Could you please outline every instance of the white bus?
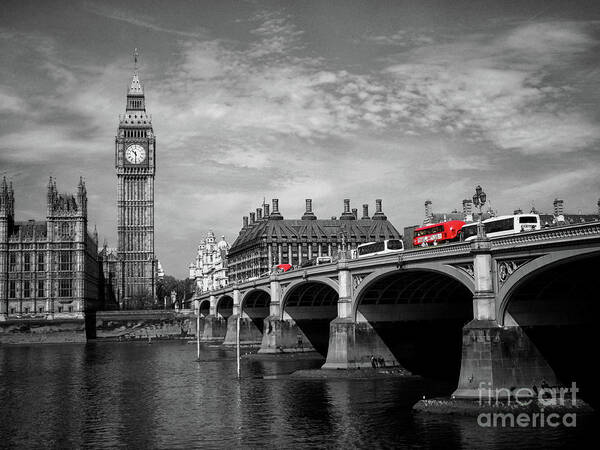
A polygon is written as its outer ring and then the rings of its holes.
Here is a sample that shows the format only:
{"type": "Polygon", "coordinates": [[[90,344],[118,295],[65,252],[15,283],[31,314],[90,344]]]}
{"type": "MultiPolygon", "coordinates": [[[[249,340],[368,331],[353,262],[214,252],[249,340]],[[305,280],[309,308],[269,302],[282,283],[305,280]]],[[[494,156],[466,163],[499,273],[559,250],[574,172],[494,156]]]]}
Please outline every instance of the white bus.
{"type": "Polygon", "coordinates": [[[383,254],[400,252],[404,250],[404,246],[402,241],[398,239],[389,239],[384,241],[361,244],[357,247],[357,254],[358,258],[370,256],[383,254]]]}
{"type": "Polygon", "coordinates": [[[315,265],[319,265],[332,263],[333,262],[333,258],[330,256],[319,256],[321,257],[316,257],[315,261],[315,265]]]}
{"type": "MultiPolygon", "coordinates": [[[[503,216],[490,218],[483,221],[486,234],[489,237],[493,237],[504,236],[529,231],[540,230],[541,227],[539,215],[535,214],[517,214],[519,215],[503,216]]],[[[460,231],[461,235],[461,240],[466,241],[470,241],[476,238],[477,232],[477,223],[470,223],[463,226],[460,231]]]]}

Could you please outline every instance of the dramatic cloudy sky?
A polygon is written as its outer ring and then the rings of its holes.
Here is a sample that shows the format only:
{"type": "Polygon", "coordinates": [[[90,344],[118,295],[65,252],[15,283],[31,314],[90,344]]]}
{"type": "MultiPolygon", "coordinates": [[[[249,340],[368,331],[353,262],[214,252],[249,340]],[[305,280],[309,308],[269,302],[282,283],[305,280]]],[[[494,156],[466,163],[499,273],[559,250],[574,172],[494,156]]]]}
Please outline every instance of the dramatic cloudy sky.
{"type": "Polygon", "coordinates": [[[554,197],[564,198],[568,212],[595,211],[600,192],[600,68],[600,2],[596,1],[275,1],[1,1],[0,10],[0,170],[15,186],[18,219],[43,218],[47,176],[57,177],[60,191],[73,191],[81,174],[87,180],[91,227],[97,223],[101,241],[116,242],[114,139],[132,69],[132,49],[140,48],[140,72],[158,140],[158,167],[156,181],[156,250],[166,272],[182,277],[200,239],[209,228],[233,241],[239,231],[242,216],[259,206],[263,198],[280,198],[280,209],[285,217],[300,217],[306,198],[312,198],[317,216],[340,215],[343,198],[351,198],[353,208],[382,197],[385,211],[397,228],[422,222],[424,200],[431,199],[437,212],[461,207],[461,199],[470,197],[476,184],[484,186],[494,209],[506,214],[516,208],[551,210],[554,197]]]}

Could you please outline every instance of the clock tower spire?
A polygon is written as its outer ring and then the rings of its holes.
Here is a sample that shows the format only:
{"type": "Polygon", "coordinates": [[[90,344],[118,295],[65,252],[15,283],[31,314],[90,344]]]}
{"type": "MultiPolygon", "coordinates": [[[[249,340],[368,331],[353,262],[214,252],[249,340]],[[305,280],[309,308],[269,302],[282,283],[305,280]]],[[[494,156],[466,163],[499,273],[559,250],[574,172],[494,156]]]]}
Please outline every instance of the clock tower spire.
{"type": "Polygon", "coordinates": [[[115,163],[117,178],[117,226],[118,242],[117,249],[119,261],[119,299],[123,308],[132,308],[139,307],[138,303],[149,297],[154,299],[156,282],[156,266],[154,250],[154,188],[156,139],[153,132],[152,118],[146,111],[144,90],[138,74],[138,52],[136,48],[133,53],[134,61],[134,71],[127,92],[125,114],[119,115],[119,124],[115,141],[115,163]]]}

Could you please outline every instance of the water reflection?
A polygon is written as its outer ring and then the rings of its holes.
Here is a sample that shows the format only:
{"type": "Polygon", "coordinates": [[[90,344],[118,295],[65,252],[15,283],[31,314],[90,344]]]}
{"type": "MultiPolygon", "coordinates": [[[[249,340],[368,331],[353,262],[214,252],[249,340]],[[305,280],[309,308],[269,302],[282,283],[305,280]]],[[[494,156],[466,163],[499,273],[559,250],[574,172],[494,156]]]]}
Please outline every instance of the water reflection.
{"type": "Polygon", "coordinates": [[[235,351],[203,345],[200,362],[195,361],[195,347],[182,342],[156,342],[151,345],[144,343],[103,343],[84,345],[63,345],[0,347],[0,405],[2,446],[26,448],[53,447],[203,448],[232,447],[385,447],[547,447],[574,446],[584,438],[594,435],[599,422],[597,416],[578,420],[578,429],[481,429],[473,418],[413,414],[411,407],[422,395],[435,396],[452,388],[439,383],[397,379],[335,380],[305,380],[288,378],[262,379],[266,375],[289,373],[297,369],[318,367],[321,361],[289,358],[246,359],[242,361],[243,379],[236,380],[235,351]]]}

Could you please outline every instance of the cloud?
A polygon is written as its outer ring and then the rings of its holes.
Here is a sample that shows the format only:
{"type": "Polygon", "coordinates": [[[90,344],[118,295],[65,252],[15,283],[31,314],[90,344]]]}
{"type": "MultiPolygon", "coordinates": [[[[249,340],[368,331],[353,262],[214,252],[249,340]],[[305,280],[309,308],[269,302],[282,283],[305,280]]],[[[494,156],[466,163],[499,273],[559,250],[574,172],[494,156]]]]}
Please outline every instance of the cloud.
{"type": "Polygon", "coordinates": [[[394,33],[389,35],[385,35],[367,34],[359,40],[379,45],[406,47],[411,47],[428,45],[434,43],[435,39],[431,32],[422,32],[424,31],[415,32],[407,30],[399,30],[394,33]]]}
{"type": "MultiPolygon", "coordinates": [[[[538,174],[539,178],[532,182],[527,183],[527,191],[531,199],[537,196],[546,197],[558,194],[560,192],[564,193],[573,189],[577,191],[581,184],[581,180],[592,179],[598,179],[600,176],[600,168],[596,167],[588,167],[586,168],[569,170],[559,173],[552,173],[538,174]]],[[[509,198],[522,198],[522,186],[515,186],[506,189],[505,196],[509,198]]]]}
{"type": "Polygon", "coordinates": [[[2,86],[0,86],[0,114],[14,114],[23,115],[27,114],[29,110],[25,101],[20,97],[14,94],[10,88],[2,86]]]}
{"type": "Polygon", "coordinates": [[[459,132],[474,139],[489,140],[499,148],[516,150],[525,153],[553,153],[579,150],[600,139],[600,131],[593,119],[572,105],[569,100],[573,87],[553,84],[551,74],[555,75],[579,53],[591,50],[597,42],[587,34],[585,26],[571,23],[546,23],[519,27],[496,39],[473,36],[455,42],[418,49],[403,55],[404,62],[388,66],[385,71],[393,80],[397,102],[406,104],[409,125],[441,132],[446,131],[459,132]]]}
{"type": "Polygon", "coordinates": [[[248,52],[248,55],[255,58],[278,55],[284,55],[288,56],[293,51],[303,48],[298,38],[304,34],[303,30],[298,30],[295,25],[289,21],[290,17],[284,15],[278,11],[260,11],[251,20],[259,23],[259,26],[250,32],[262,38],[257,42],[252,44],[248,52]]]}
{"type": "MultiPolygon", "coordinates": [[[[158,32],[175,52],[161,55],[162,62],[149,58],[140,74],[146,90],[148,112],[153,115],[158,144],[158,168],[156,182],[157,253],[168,271],[178,271],[182,253],[210,227],[231,239],[237,235],[242,216],[266,198],[279,197],[285,217],[300,217],[306,197],[312,197],[319,218],[340,214],[342,197],[350,197],[353,207],[383,196],[385,211],[397,226],[420,221],[424,198],[434,198],[437,210],[457,208],[461,199],[469,194],[475,180],[484,180],[496,207],[513,208],[512,202],[534,189],[543,197],[551,186],[546,177],[573,187],[578,179],[593,180],[597,172],[571,170],[572,163],[594,164],[593,147],[599,139],[597,119],[576,100],[596,80],[590,76],[581,87],[571,82],[582,65],[578,58],[592,58],[596,44],[585,23],[559,22],[503,26],[503,32],[451,35],[448,31],[403,32],[375,35],[361,43],[368,50],[353,61],[325,59],[295,18],[279,11],[256,14],[242,24],[231,39],[226,32],[181,32],[157,18],[130,16],[125,10],[114,10],[94,3],[86,6],[96,14],[158,32]]],[[[73,58],[50,36],[19,34],[0,31],[0,38],[10,42],[3,53],[23,61],[26,77],[12,84],[9,77],[0,78],[0,111],[12,121],[0,123],[2,162],[10,171],[25,170],[47,175],[52,171],[67,188],[74,172],[89,176],[88,190],[93,198],[92,220],[114,245],[115,230],[113,141],[129,78],[127,57],[108,63],[73,58]],[[43,96],[31,90],[41,78],[45,86],[43,96]]],[[[43,202],[43,185],[35,193],[43,202]]]]}
{"type": "Polygon", "coordinates": [[[206,35],[203,29],[199,31],[186,31],[162,26],[154,23],[150,17],[145,15],[138,10],[134,12],[94,2],[87,1],[83,3],[85,9],[92,13],[106,18],[123,22],[140,27],[159,32],[166,33],[189,38],[200,38],[206,35]]]}

